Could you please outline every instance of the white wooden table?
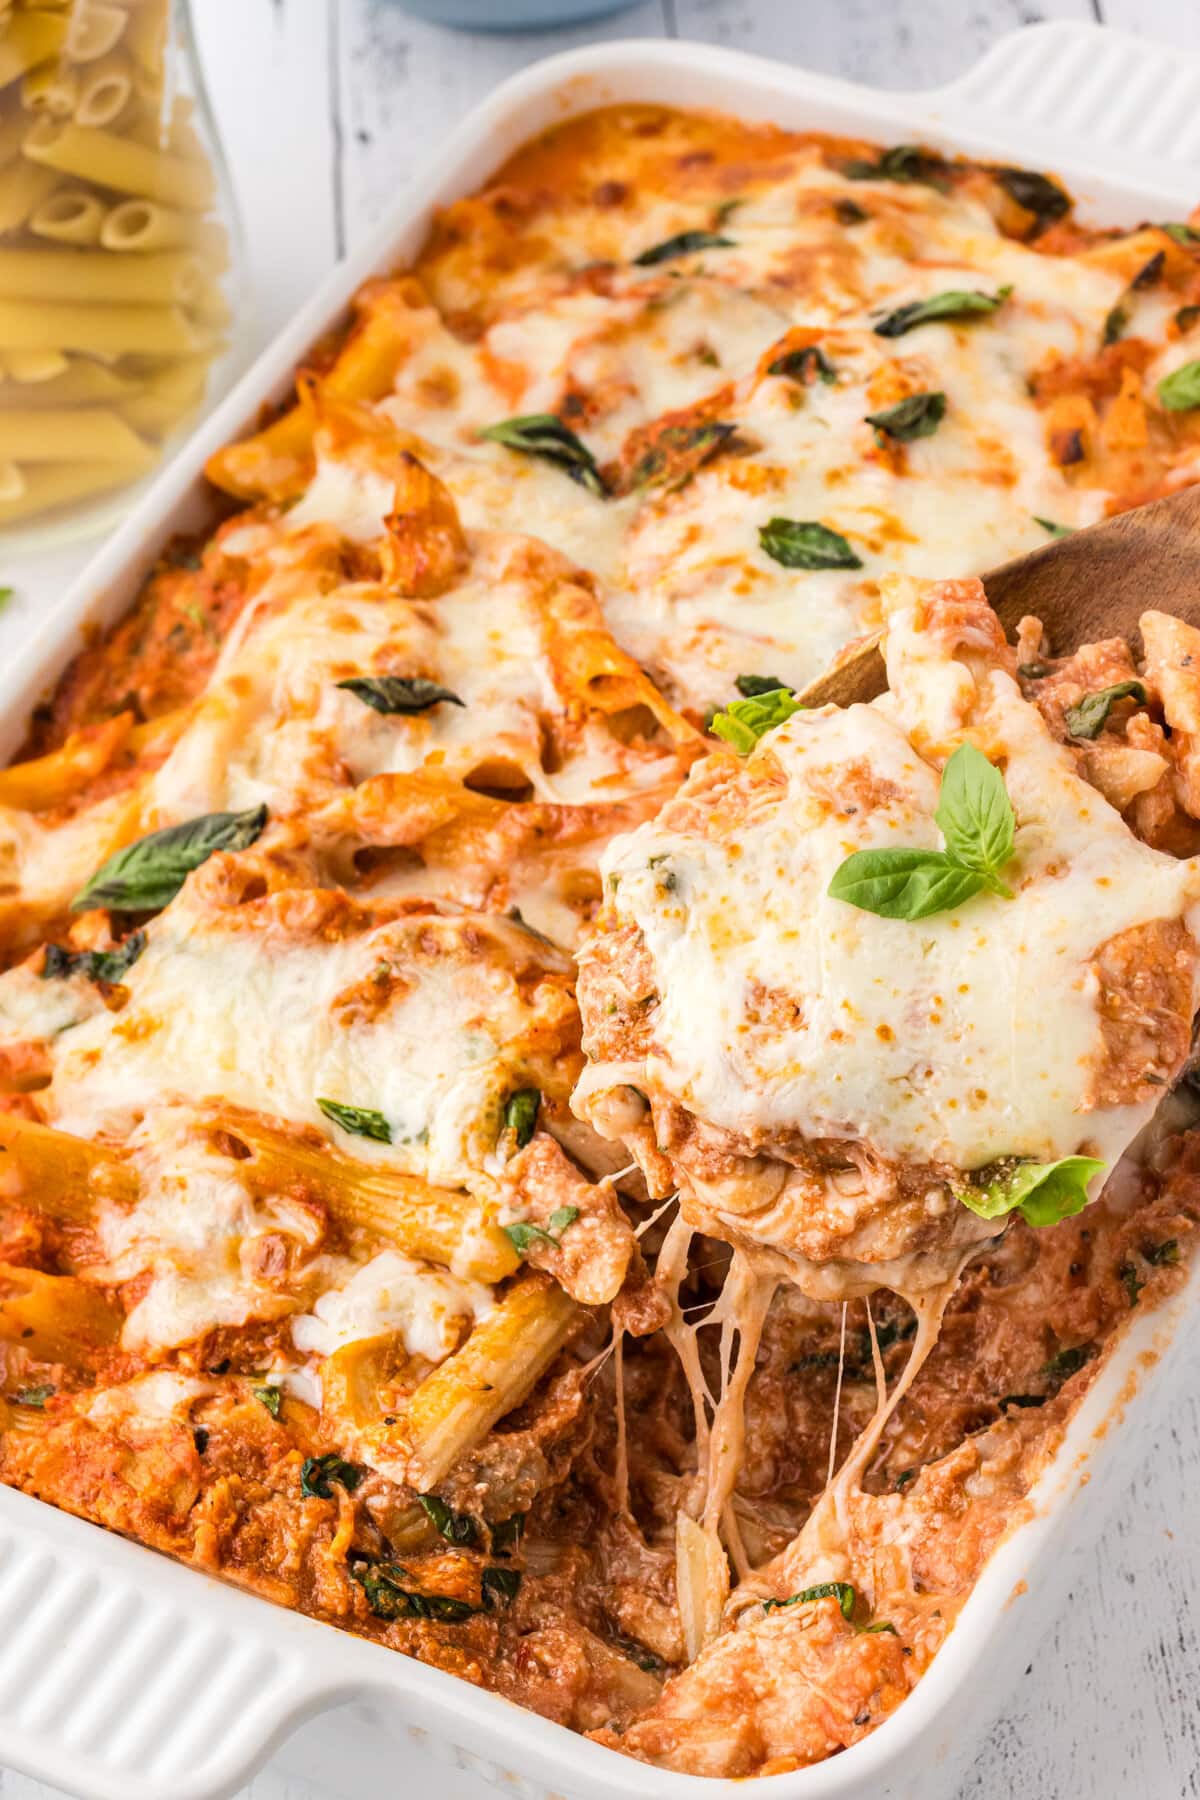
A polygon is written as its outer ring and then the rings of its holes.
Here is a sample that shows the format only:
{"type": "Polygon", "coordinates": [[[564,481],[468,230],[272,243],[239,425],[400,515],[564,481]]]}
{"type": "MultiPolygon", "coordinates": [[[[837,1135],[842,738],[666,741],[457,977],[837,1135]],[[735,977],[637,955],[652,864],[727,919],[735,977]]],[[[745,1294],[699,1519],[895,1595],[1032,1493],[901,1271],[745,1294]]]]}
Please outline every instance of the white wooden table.
{"type": "MultiPolygon", "coordinates": [[[[882,86],[924,88],[950,79],[1006,31],[1041,18],[1095,19],[1182,45],[1200,43],[1199,0],[646,0],[614,18],[567,30],[505,36],[451,33],[410,19],[391,0],[193,0],[208,79],[245,212],[262,342],[282,323],[338,257],[376,220],[433,145],[500,79],[544,54],[603,37],[671,35],[751,49],[882,86]]],[[[1107,1531],[1099,1554],[1080,1567],[1074,1592],[1052,1638],[1030,1649],[1030,1667],[956,1800],[1061,1800],[1080,1795],[1095,1800],[1191,1800],[1200,1788],[1200,1369],[1182,1384],[1173,1416],[1107,1531]]],[[[415,1800],[483,1800],[489,1790],[416,1757],[400,1757],[385,1785],[360,1790],[356,1800],[403,1794],[415,1800]]],[[[86,553],[62,552],[2,573],[19,590],[2,632],[9,641],[68,580],[86,553]]],[[[251,1784],[245,1800],[316,1800],[315,1770],[303,1742],[251,1784]]],[[[0,1792],[14,1800],[42,1800],[50,1790],[0,1770],[0,1792]]]]}

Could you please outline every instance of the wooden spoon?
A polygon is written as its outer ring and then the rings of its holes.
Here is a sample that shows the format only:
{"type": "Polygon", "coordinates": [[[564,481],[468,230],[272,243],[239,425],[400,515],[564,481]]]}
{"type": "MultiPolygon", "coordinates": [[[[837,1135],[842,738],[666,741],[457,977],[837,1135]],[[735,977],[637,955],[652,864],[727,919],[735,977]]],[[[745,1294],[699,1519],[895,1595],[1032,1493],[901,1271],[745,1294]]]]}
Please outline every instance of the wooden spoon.
{"type": "MultiPolygon", "coordinates": [[[[1051,653],[1064,656],[1082,644],[1116,636],[1137,645],[1139,617],[1150,608],[1164,611],[1200,628],[1200,486],[1193,486],[1047,544],[982,576],[985,591],[1008,636],[1014,638],[1020,619],[1029,613],[1042,621],[1051,653]]],[[[879,634],[860,646],[845,662],[812,682],[796,696],[806,707],[833,703],[843,706],[875,698],[888,687],[879,634]]]]}

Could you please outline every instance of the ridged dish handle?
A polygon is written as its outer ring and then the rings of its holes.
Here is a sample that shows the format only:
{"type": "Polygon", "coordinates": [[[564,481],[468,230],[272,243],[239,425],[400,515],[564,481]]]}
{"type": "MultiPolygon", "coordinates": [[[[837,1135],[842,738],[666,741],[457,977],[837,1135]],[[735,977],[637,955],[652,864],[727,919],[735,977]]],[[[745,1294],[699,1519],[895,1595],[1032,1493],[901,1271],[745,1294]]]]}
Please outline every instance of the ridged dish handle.
{"type": "Polygon", "coordinates": [[[9,1489],[0,1488],[0,1736],[5,1764],[97,1800],[213,1800],[237,1791],[267,1754],[305,1717],[385,1683],[391,1652],[337,1635],[336,1669],[327,1655],[329,1629],[214,1581],[197,1607],[197,1574],[9,1489]]]}
{"type": "Polygon", "coordinates": [[[1066,137],[1076,141],[1098,171],[1134,184],[1140,179],[1161,187],[1165,164],[1175,168],[1191,184],[1194,204],[1200,164],[1200,111],[1195,107],[1200,54],[1091,24],[1060,21],[1025,27],[1004,37],[957,81],[929,96],[947,130],[977,137],[994,123],[1011,149],[1014,121],[1029,132],[1019,160],[1036,164],[1042,148],[1051,167],[1066,137]]]}

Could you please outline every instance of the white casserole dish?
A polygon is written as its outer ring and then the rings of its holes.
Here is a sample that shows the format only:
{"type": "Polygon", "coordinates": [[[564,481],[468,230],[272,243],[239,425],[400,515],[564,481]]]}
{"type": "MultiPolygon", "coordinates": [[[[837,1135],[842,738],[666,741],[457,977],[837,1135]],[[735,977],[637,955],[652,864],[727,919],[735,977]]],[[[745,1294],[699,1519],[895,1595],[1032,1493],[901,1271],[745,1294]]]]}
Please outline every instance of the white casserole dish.
{"type": "MultiPolygon", "coordinates": [[[[91,1800],[212,1800],[232,1792],[307,1717],[357,1703],[322,1727],[330,1754],[305,1763],[340,1768],[339,1791],[363,1800],[394,1785],[396,1744],[409,1738],[522,1800],[714,1800],[746,1792],[743,1784],[653,1772],[441,1672],[243,1594],[0,1486],[0,1761],[91,1800]]],[[[1051,23],[1008,36],[959,82],[931,94],[883,94],[747,56],[674,42],[613,43],[543,62],[505,84],[458,130],[388,223],[328,281],[144,498],[0,681],[7,751],[20,740],[28,712],[79,644],[82,629],[120,614],[168,533],[204,522],[208,502],[198,474],[208,453],[241,431],[263,401],[280,396],[306,346],[337,319],[361,280],[416,253],[433,208],[475,187],[521,142],[555,120],[615,100],[665,101],[892,142],[914,140],[1058,172],[1091,218],[1120,224],[1184,216],[1200,196],[1200,59],[1091,26],[1051,23]]],[[[950,1792],[1063,1594],[1072,1563],[1127,1473],[1185,1349],[1184,1318],[1200,1309],[1200,1267],[1168,1306],[1135,1319],[1077,1415],[1066,1443],[1035,1495],[1034,1515],[994,1555],[952,1634],[916,1693],[868,1739],[824,1765],[764,1782],[765,1800],[928,1800],[950,1792]]]]}

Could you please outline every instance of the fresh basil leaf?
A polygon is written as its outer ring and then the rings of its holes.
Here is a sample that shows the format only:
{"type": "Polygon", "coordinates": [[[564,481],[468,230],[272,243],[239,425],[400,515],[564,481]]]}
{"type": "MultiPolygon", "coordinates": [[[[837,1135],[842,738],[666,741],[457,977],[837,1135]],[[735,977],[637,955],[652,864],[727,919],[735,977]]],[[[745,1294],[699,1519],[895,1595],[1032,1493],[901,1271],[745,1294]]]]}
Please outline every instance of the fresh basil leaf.
{"type": "Polygon", "coordinates": [[[1076,705],[1067,709],[1063,715],[1065,727],[1072,738],[1093,741],[1099,736],[1115,703],[1126,698],[1133,698],[1140,704],[1145,704],[1148,695],[1142,682],[1132,679],[1117,683],[1088,695],[1076,705]]]}
{"type": "Polygon", "coordinates": [[[1011,286],[1003,286],[993,296],[979,290],[948,290],[923,300],[909,303],[896,309],[881,319],[874,327],[875,334],[885,338],[897,338],[924,324],[942,321],[960,321],[993,313],[1012,291],[1011,286]]]}
{"type": "Polygon", "coordinates": [[[749,754],[762,736],[802,709],[796,702],[788,688],[780,687],[734,702],[713,716],[709,730],[742,754],[749,754]]]}
{"type": "Polygon", "coordinates": [[[871,425],[880,441],[887,437],[898,442],[908,442],[934,435],[945,414],[947,397],[941,391],[931,391],[911,395],[896,405],[880,412],[865,416],[865,421],[871,425]]]}
{"type": "Polygon", "coordinates": [[[358,1107],[318,1096],[316,1103],[323,1114],[349,1134],[363,1137],[388,1144],[392,1141],[390,1127],[384,1115],[377,1110],[358,1107]]]}
{"type": "Polygon", "coordinates": [[[46,1401],[56,1393],[56,1388],[49,1383],[17,1391],[12,1397],[16,1404],[35,1410],[44,1410],[46,1401]]]}
{"type": "Polygon", "coordinates": [[[1098,1346],[1093,1340],[1082,1344],[1061,1350],[1038,1371],[1042,1376],[1055,1384],[1055,1390],[1085,1367],[1098,1353],[1098,1346]]]}
{"type": "Polygon", "coordinates": [[[439,1496],[431,1494],[417,1494],[418,1502],[440,1535],[449,1543],[455,1545],[467,1545],[477,1541],[479,1531],[469,1515],[455,1513],[439,1496]]]}
{"type": "Polygon", "coordinates": [[[1118,341],[1124,334],[1129,322],[1130,315],[1128,305],[1119,303],[1109,310],[1106,316],[1102,332],[1102,345],[1107,346],[1118,341]]]}
{"type": "Polygon", "coordinates": [[[956,864],[944,851],[899,848],[861,851],[851,854],[837,869],[826,892],[834,898],[881,917],[914,921],[961,906],[985,887],[984,875],[956,864]]]}
{"type": "Polygon", "coordinates": [[[1043,517],[1033,515],[1034,521],[1054,539],[1058,539],[1073,534],[1076,528],[1063,525],[1043,517]]]}
{"type": "Polygon", "coordinates": [[[803,385],[811,385],[819,379],[824,384],[834,384],[837,379],[837,370],[818,345],[811,344],[781,354],[768,364],[767,373],[773,376],[790,379],[803,385]]]}
{"type": "Polygon", "coordinates": [[[208,1429],[202,1426],[198,1426],[193,1429],[192,1435],[194,1445],[198,1454],[202,1455],[206,1452],[210,1438],[210,1433],[208,1429]]]}
{"type": "Polygon", "coordinates": [[[870,217],[869,212],[852,200],[846,199],[839,199],[835,205],[835,215],[839,223],[847,227],[864,222],[870,217]]]}
{"type": "Polygon", "coordinates": [[[483,439],[499,443],[516,452],[550,462],[561,468],[575,481],[599,497],[604,497],[607,491],[592,454],[572,430],[555,414],[534,414],[515,417],[481,429],[478,435],[483,439]]]}
{"type": "Polygon", "coordinates": [[[464,707],[462,699],[450,690],[428,679],[384,676],[380,677],[358,677],[339,681],[336,687],[352,692],[358,699],[378,713],[392,715],[411,715],[423,712],[440,703],[464,707]]]}
{"type": "Polygon", "coordinates": [[[362,1586],[369,1608],[375,1616],[388,1620],[408,1618],[458,1624],[480,1610],[470,1603],[451,1596],[425,1594],[404,1585],[413,1578],[399,1565],[378,1563],[372,1564],[360,1561],[349,1565],[350,1576],[362,1586]]]}
{"type": "Polygon", "coordinates": [[[642,252],[633,259],[636,266],[652,266],[709,249],[734,247],[735,240],[709,230],[696,229],[682,232],[642,252]]]}
{"type": "Polygon", "coordinates": [[[735,685],[742,698],[756,698],[777,691],[793,694],[794,690],[781,679],[771,676],[763,676],[751,674],[738,674],[735,679],[735,685]]]}
{"type": "Polygon", "coordinates": [[[253,1396],[263,1405],[273,1419],[279,1420],[283,1396],[282,1390],[278,1386],[270,1385],[264,1385],[252,1389],[253,1396]]]}
{"type": "Polygon", "coordinates": [[[900,1492],[916,1478],[919,1471],[915,1468],[910,1468],[900,1472],[895,1479],[895,1491],[900,1492]]]}
{"type": "Polygon", "coordinates": [[[1144,1247],[1142,1252],[1147,1261],[1154,1266],[1175,1266],[1181,1261],[1179,1245],[1177,1239],[1170,1239],[1158,1244],[1144,1247]]]}
{"type": "Polygon", "coordinates": [[[578,1219],[580,1212],[579,1207],[567,1205],[556,1209],[550,1216],[548,1220],[548,1230],[559,1239],[566,1229],[578,1219]]]}
{"type": "Polygon", "coordinates": [[[843,165],[842,172],[850,180],[888,180],[903,183],[921,183],[937,186],[946,166],[944,159],[936,153],[916,145],[902,144],[881,152],[877,159],[853,159],[843,165]]]}
{"type": "Polygon", "coordinates": [[[507,1519],[497,1523],[491,1527],[491,1548],[493,1553],[505,1555],[510,1554],[518,1548],[524,1534],[526,1515],[520,1512],[512,1515],[507,1519]]]}
{"type": "Polygon", "coordinates": [[[683,485],[721,449],[737,432],[736,424],[719,421],[708,421],[694,426],[668,426],[658,432],[654,441],[635,464],[629,476],[627,491],[640,492],[656,487],[664,487],[668,493],[683,485]]]}
{"type": "Polygon", "coordinates": [[[1049,1226],[1081,1212],[1088,1203],[1088,1184],[1107,1167],[1103,1161],[1083,1156],[1070,1156],[1051,1163],[1021,1162],[983,1187],[971,1186],[957,1196],[972,1212],[985,1219],[995,1219],[1018,1209],[1030,1225],[1039,1228],[1049,1226]]]}
{"type": "Polygon", "coordinates": [[[870,1635],[889,1634],[895,1636],[899,1635],[895,1626],[891,1621],[884,1620],[870,1623],[857,1627],[857,1635],[870,1635]]]}
{"type": "Polygon", "coordinates": [[[344,1460],[335,1453],[329,1453],[318,1458],[308,1457],[302,1465],[300,1484],[301,1494],[307,1497],[332,1498],[330,1483],[334,1481],[351,1493],[360,1484],[364,1472],[360,1467],[344,1460]]]}
{"type": "Polygon", "coordinates": [[[16,592],[15,588],[10,585],[0,585],[0,610],[3,610],[13,598],[16,592]]]}
{"type": "Polygon", "coordinates": [[[163,909],[181,888],[187,876],[218,851],[236,852],[245,849],[257,839],[266,824],[269,809],[264,805],[242,812],[217,812],[159,830],[112,854],[70,904],[73,912],[102,907],[115,912],[153,912],[163,909]]]}
{"type": "Polygon", "coordinates": [[[1017,204],[1034,215],[1038,222],[1039,230],[1069,213],[1072,206],[1071,198],[1057,182],[1038,172],[1012,167],[994,166],[991,172],[1004,190],[1017,204]]]}
{"type": "Polygon", "coordinates": [[[816,1584],[784,1600],[773,1599],[763,1600],[763,1611],[770,1611],[814,1602],[828,1598],[836,1599],[843,1617],[848,1621],[852,1618],[857,1602],[857,1590],[849,1583],[836,1581],[816,1584]]]}
{"type": "Polygon", "coordinates": [[[534,1087],[514,1091],[505,1102],[503,1117],[505,1128],[514,1132],[517,1149],[524,1148],[533,1137],[541,1105],[541,1092],[534,1087]]]}
{"type": "Polygon", "coordinates": [[[1176,326],[1181,333],[1186,333],[1190,331],[1200,317],[1200,305],[1194,304],[1188,304],[1176,310],[1174,320],[1176,326]]]}
{"type": "Polygon", "coordinates": [[[55,944],[46,944],[41,975],[43,979],[55,979],[81,975],[94,982],[112,985],[120,982],[140,957],[146,946],[146,932],[137,929],[112,950],[71,952],[55,944]]]}
{"type": "Polygon", "coordinates": [[[1200,243],[1200,233],[1187,223],[1179,222],[1164,222],[1158,227],[1169,235],[1174,241],[1183,245],[1191,245],[1200,243]]]}
{"type": "Polygon", "coordinates": [[[943,835],[948,855],[962,867],[979,873],[992,888],[1010,898],[1009,891],[998,882],[999,871],[1012,855],[1015,835],[1015,815],[1000,771],[974,746],[965,742],[955,750],[946,763],[942,776],[935,821],[943,835]]]}
{"type": "Polygon", "coordinates": [[[864,566],[860,558],[841,534],[816,521],[801,521],[774,516],[759,531],[760,544],[765,553],[782,566],[793,569],[816,570],[856,570],[864,566]]]}
{"type": "Polygon", "coordinates": [[[1130,286],[1132,290],[1143,291],[1156,285],[1162,274],[1165,262],[1165,251],[1160,249],[1153,254],[1133,277],[1130,286]]]}
{"type": "Polygon", "coordinates": [[[1161,403],[1168,411],[1185,411],[1200,407],[1200,360],[1194,360],[1186,363],[1158,382],[1157,391],[1161,403]]]}
{"type": "Polygon", "coordinates": [[[495,1611],[512,1604],[516,1598],[522,1583],[522,1571],[487,1565],[481,1573],[481,1595],[484,1608],[488,1611],[495,1611]]]}
{"type": "Polygon", "coordinates": [[[536,1243],[545,1243],[555,1248],[559,1247],[561,1235],[579,1216],[579,1207],[565,1206],[557,1209],[549,1216],[546,1229],[531,1222],[517,1222],[501,1227],[519,1254],[525,1254],[536,1243]]]}

